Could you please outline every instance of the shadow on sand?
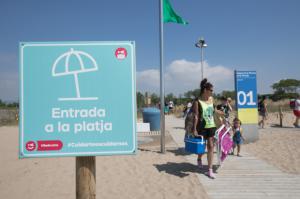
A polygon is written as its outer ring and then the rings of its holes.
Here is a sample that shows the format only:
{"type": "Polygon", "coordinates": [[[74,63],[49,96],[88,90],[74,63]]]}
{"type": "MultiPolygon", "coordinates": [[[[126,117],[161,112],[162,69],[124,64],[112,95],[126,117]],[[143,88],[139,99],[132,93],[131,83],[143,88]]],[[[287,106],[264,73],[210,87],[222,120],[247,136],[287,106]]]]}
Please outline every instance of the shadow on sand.
{"type": "MultiPolygon", "coordinates": [[[[187,162],[182,163],[170,162],[165,163],[167,164],[163,164],[157,165],[159,164],[154,164],[154,165],[159,172],[165,172],[167,173],[181,178],[186,177],[190,175],[190,173],[198,173],[207,176],[208,167],[207,165],[203,165],[203,168],[200,169],[198,166],[187,162]]],[[[216,172],[218,168],[218,166],[214,165],[213,168],[214,172],[216,172]]]]}
{"type": "Polygon", "coordinates": [[[171,152],[172,153],[176,155],[174,156],[182,156],[191,155],[191,153],[187,152],[184,147],[179,147],[181,148],[172,149],[168,149],[167,152],[171,152]]]}
{"type": "MultiPolygon", "coordinates": [[[[167,152],[173,153],[176,156],[185,156],[193,154],[191,153],[186,151],[184,147],[179,147],[181,148],[171,149],[166,149],[166,153],[167,152]]],[[[161,151],[160,150],[148,149],[145,147],[138,147],[138,150],[143,151],[149,152],[160,153],[161,155],[161,151]]]]}
{"type": "Polygon", "coordinates": [[[281,126],[278,124],[273,124],[271,125],[270,126],[270,127],[275,128],[287,128],[292,129],[296,127],[286,126],[281,126]]]}
{"type": "MultiPolygon", "coordinates": [[[[180,147],[180,148],[173,149],[169,149],[165,151],[173,153],[175,156],[185,156],[194,154],[195,153],[191,153],[187,151],[186,151],[184,147],[180,147]]],[[[206,152],[203,154],[207,154],[207,150],[206,152]]],[[[214,151],[214,155],[216,152],[217,151],[214,151]]]]}

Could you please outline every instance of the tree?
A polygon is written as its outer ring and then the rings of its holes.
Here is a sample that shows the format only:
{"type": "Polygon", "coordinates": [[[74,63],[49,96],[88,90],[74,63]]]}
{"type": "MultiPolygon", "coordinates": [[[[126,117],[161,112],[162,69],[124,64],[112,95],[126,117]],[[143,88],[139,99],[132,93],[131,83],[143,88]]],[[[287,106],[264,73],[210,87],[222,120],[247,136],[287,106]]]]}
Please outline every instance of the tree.
{"type": "Polygon", "coordinates": [[[174,102],[176,97],[172,94],[174,93],[171,93],[167,95],[165,99],[166,102],[173,101],[174,102]]]}
{"type": "Polygon", "coordinates": [[[200,94],[200,89],[193,89],[195,90],[188,91],[185,93],[184,94],[185,97],[188,98],[195,98],[199,96],[200,94]]]}
{"type": "Polygon", "coordinates": [[[154,92],[153,94],[151,94],[150,98],[151,96],[151,103],[155,105],[159,103],[160,99],[154,92]]]}
{"type": "Polygon", "coordinates": [[[292,79],[284,79],[286,80],[281,80],[277,83],[275,83],[271,86],[275,92],[276,94],[276,92],[281,93],[296,93],[299,88],[300,90],[300,80],[292,79]]]}
{"type": "Polygon", "coordinates": [[[6,105],[0,98],[0,107],[5,107],[6,105]]]}
{"type": "Polygon", "coordinates": [[[222,96],[226,97],[226,98],[230,97],[231,99],[235,99],[235,91],[228,91],[224,90],[223,92],[222,90],[222,96]]]}
{"type": "Polygon", "coordinates": [[[284,79],[286,80],[281,80],[277,83],[274,83],[271,87],[275,90],[274,92],[274,96],[273,94],[272,99],[276,101],[281,99],[288,98],[294,98],[297,96],[297,92],[300,88],[300,80],[292,79],[284,79]]]}
{"type": "Polygon", "coordinates": [[[14,108],[18,108],[19,106],[20,105],[16,102],[12,102],[14,103],[10,103],[6,105],[7,107],[14,108]]]}
{"type": "Polygon", "coordinates": [[[145,104],[145,98],[142,93],[138,92],[137,93],[137,107],[140,108],[144,106],[145,104]]]}
{"type": "Polygon", "coordinates": [[[19,107],[19,103],[17,102],[7,103],[3,102],[0,98],[0,107],[3,108],[18,108],[19,107]]]}

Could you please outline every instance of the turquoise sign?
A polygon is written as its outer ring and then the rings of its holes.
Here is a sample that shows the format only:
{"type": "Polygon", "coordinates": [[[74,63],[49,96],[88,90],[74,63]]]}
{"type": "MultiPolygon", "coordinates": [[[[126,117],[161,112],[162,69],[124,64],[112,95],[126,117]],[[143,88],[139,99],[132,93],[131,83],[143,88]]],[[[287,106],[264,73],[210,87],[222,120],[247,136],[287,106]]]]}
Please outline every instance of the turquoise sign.
{"type": "Polygon", "coordinates": [[[20,43],[20,119],[19,128],[20,158],[35,157],[80,156],[89,156],[123,154],[134,154],[136,150],[136,125],[135,58],[135,42],[34,42],[20,43]]]}

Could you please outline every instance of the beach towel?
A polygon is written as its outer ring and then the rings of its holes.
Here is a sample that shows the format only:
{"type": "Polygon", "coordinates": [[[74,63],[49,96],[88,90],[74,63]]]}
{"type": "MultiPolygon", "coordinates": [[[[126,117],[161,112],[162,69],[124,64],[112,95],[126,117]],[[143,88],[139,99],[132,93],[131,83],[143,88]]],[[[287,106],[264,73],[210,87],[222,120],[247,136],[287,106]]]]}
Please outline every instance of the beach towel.
{"type": "Polygon", "coordinates": [[[226,158],[227,156],[230,152],[233,146],[233,142],[230,135],[228,127],[224,127],[219,131],[218,138],[218,143],[220,147],[221,150],[220,159],[223,162],[226,158]]]}

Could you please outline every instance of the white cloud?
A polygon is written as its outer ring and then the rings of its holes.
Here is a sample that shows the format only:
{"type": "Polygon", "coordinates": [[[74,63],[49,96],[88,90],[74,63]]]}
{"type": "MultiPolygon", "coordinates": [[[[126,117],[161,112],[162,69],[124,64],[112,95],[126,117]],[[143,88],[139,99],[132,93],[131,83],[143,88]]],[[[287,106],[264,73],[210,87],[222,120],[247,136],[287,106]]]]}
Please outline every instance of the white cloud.
{"type": "MultiPolygon", "coordinates": [[[[165,94],[172,93],[176,95],[180,94],[184,94],[186,91],[191,90],[198,88],[201,80],[201,62],[192,62],[184,60],[174,60],[170,65],[165,68],[165,73],[164,77],[165,81],[165,94]]],[[[233,71],[223,66],[219,65],[215,66],[211,66],[206,62],[204,62],[204,77],[207,77],[210,82],[214,85],[214,90],[218,93],[224,90],[234,90],[234,76],[233,71]]],[[[0,99],[7,101],[14,101],[18,99],[18,74],[15,72],[0,72],[0,99]]],[[[151,69],[137,72],[137,90],[143,92],[147,91],[152,92],[159,94],[159,69],[151,69]]]]}
{"type": "MultiPolygon", "coordinates": [[[[192,62],[188,61],[184,60],[177,60],[173,61],[170,65],[166,67],[164,76],[165,82],[165,93],[173,93],[177,95],[182,94],[189,90],[192,90],[198,88],[201,80],[201,62],[192,62]]],[[[215,66],[211,66],[206,62],[204,62],[204,75],[214,86],[214,90],[218,93],[224,90],[234,90],[234,72],[226,67],[219,65],[215,66]]],[[[159,93],[159,70],[154,69],[144,70],[146,71],[137,72],[137,90],[143,92],[148,91],[152,92],[159,93]]]]}
{"type": "Polygon", "coordinates": [[[158,93],[157,92],[159,88],[159,70],[151,69],[143,71],[140,72],[137,72],[137,90],[140,91],[145,92],[147,91],[154,92],[158,93]]]}

